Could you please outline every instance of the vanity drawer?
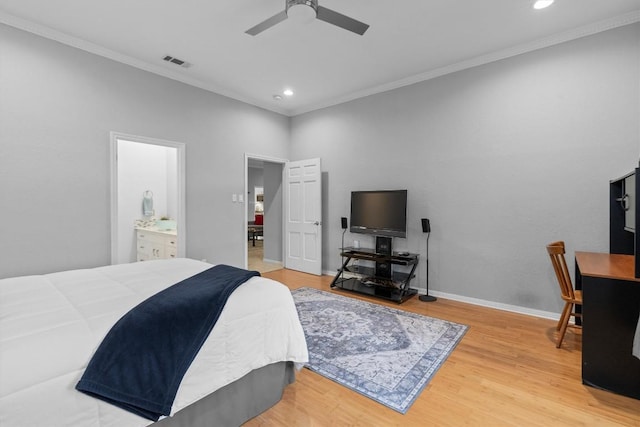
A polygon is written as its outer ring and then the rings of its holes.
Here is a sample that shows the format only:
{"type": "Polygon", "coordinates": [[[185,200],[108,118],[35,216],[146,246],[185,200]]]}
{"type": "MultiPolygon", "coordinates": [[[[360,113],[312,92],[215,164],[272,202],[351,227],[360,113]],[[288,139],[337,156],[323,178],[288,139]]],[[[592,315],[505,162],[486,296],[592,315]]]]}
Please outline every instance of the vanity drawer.
{"type": "Polygon", "coordinates": [[[165,257],[168,258],[176,258],[177,256],[177,248],[167,246],[165,249],[165,257]]]}
{"type": "Polygon", "coordinates": [[[153,243],[164,244],[165,242],[165,236],[160,234],[151,232],[143,231],[137,231],[137,239],[140,243],[140,241],[144,241],[153,243]]]}

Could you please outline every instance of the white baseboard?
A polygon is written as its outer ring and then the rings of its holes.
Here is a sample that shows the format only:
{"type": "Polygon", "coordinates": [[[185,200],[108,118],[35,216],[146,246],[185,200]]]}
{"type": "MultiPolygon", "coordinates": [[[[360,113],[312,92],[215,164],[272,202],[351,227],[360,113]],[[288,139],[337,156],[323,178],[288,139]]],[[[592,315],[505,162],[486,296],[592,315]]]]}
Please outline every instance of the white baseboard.
{"type": "MultiPolygon", "coordinates": [[[[430,295],[447,299],[466,303],[474,305],[506,311],[535,317],[555,320],[559,320],[560,316],[560,313],[556,313],[508,304],[501,303],[448,293],[435,291],[430,291],[430,295]]],[[[323,273],[324,275],[335,276],[335,273],[328,271],[323,273]]],[[[419,294],[423,294],[423,290],[419,290],[419,294]]]]}
{"type": "Polygon", "coordinates": [[[430,295],[443,298],[485,307],[536,317],[555,320],[559,320],[560,316],[560,313],[556,313],[508,304],[501,303],[469,297],[441,292],[430,291],[430,295]]]}
{"type": "Polygon", "coordinates": [[[263,262],[267,263],[271,263],[276,264],[283,265],[283,262],[279,260],[272,260],[264,258],[263,257],[263,262]]]}

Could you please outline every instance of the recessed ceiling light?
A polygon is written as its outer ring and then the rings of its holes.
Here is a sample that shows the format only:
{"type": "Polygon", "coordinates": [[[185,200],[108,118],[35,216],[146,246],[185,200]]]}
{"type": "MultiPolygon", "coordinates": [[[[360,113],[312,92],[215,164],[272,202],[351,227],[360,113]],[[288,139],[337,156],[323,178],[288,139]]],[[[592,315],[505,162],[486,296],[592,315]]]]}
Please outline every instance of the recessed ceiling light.
{"type": "Polygon", "coordinates": [[[554,3],[554,0],[538,0],[533,4],[534,9],[543,9],[550,6],[550,5],[554,3]]]}
{"type": "Polygon", "coordinates": [[[292,96],[294,94],[292,90],[290,89],[285,89],[283,93],[284,93],[285,96],[292,96]]]}
{"type": "Polygon", "coordinates": [[[282,96],[277,94],[274,94],[273,97],[274,100],[278,101],[282,100],[282,96]]]}

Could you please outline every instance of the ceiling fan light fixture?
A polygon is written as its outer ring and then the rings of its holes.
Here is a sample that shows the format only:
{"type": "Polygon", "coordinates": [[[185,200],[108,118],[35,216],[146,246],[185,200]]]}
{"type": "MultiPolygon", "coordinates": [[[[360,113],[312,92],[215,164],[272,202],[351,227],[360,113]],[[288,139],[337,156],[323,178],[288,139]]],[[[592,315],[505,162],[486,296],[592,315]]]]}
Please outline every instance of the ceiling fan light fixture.
{"type": "Polygon", "coordinates": [[[286,7],[286,11],[287,17],[293,19],[298,22],[307,22],[313,20],[317,17],[317,0],[287,0],[286,7]]]}
{"type": "Polygon", "coordinates": [[[534,9],[538,9],[537,10],[546,8],[550,6],[554,3],[554,0],[536,0],[533,6],[534,9]]]}
{"type": "Polygon", "coordinates": [[[290,89],[285,89],[283,92],[284,95],[289,97],[292,96],[293,96],[294,92],[290,89]]]}

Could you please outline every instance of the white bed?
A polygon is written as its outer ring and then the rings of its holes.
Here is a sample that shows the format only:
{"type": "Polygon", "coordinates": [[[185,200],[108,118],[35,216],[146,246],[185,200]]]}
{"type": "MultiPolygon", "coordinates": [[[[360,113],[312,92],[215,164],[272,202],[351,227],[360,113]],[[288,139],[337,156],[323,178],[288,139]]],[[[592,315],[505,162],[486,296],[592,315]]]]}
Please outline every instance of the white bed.
{"type": "MultiPolygon", "coordinates": [[[[188,277],[210,268],[210,264],[188,259],[171,259],[127,264],[0,280],[0,426],[103,426],[134,427],[151,425],[150,421],[79,392],[74,388],[98,345],[114,323],[129,310],[148,297],[188,277]]],[[[308,361],[306,342],[289,289],[282,284],[262,277],[253,277],[237,289],[230,297],[216,325],[185,375],[172,406],[172,415],[211,395],[216,391],[237,385],[252,372],[280,362],[293,362],[299,367],[308,361]]],[[[171,417],[160,422],[170,423],[171,417]]]]}

